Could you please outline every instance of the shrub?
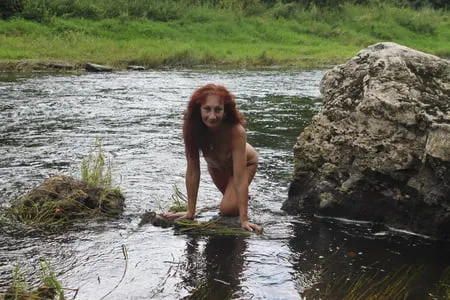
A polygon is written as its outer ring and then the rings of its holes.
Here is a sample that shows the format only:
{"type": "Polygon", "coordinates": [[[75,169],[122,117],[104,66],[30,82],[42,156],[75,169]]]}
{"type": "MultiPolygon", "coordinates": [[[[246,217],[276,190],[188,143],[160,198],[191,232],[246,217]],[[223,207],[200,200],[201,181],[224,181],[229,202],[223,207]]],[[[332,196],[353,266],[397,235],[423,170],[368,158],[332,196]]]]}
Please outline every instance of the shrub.
{"type": "Polygon", "coordinates": [[[24,7],[24,0],[3,0],[1,1],[0,2],[0,18],[2,19],[6,19],[18,14],[22,12],[24,7]]]}

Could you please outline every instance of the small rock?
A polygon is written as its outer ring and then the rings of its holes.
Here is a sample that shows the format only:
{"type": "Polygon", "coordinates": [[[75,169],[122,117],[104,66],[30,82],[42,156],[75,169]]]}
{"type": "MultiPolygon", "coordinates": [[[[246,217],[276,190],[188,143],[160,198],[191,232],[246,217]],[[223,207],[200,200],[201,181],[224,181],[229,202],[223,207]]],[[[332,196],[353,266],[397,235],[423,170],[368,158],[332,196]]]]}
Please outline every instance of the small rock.
{"type": "Polygon", "coordinates": [[[113,68],[109,66],[100,65],[91,63],[88,63],[85,65],[85,69],[90,72],[112,72],[113,70],[113,68]]]}
{"type": "Polygon", "coordinates": [[[135,71],[142,71],[146,70],[146,68],[142,66],[135,65],[131,65],[127,67],[128,70],[135,71]]]}

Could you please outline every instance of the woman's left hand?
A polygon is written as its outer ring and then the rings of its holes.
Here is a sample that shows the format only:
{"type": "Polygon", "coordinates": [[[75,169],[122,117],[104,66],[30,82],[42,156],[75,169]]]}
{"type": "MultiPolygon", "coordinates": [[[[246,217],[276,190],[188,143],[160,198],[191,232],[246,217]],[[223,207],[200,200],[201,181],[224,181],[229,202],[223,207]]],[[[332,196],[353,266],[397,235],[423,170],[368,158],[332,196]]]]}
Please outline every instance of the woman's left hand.
{"type": "Polygon", "coordinates": [[[245,230],[253,232],[254,231],[258,232],[262,232],[263,228],[255,224],[250,223],[247,221],[243,221],[245,222],[241,222],[241,228],[245,229],[245,230]]]}

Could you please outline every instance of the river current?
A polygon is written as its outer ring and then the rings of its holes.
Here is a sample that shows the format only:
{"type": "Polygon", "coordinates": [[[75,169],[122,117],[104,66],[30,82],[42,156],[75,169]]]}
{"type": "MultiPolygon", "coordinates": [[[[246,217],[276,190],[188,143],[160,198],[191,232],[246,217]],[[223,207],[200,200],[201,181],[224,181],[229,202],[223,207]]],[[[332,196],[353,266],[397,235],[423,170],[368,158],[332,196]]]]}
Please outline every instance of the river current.
{"type": "MultiPolygon", "coordinates": [[[[89,155],[95,137],[101,138],[103,149],[113,165],[113,182],[122,189],[126,199],[126,208],[121,219],[104,222],[83,222],[64,233],[44,232],[29,234],[23,226],[20,230],[0,223],[0,293],[12,284],[12,270],[17,266],[29,272],[28,281],[39,281],[39,259],[47,260],[64,287],[67,299],[341,299],[349,294],[345,287],[354,284],[353,295],[363,296],[369,291],[387,289],[381,283],[398,279],[410,299],[439,299],[449,295],[449,247],[428,238],[360,221],[286,215],[280,208],[286,198],[293,167],[292,149],[298,135],[321,108],[319,83],[324,71],[180,71],[118,72],[103,74],[84,74],[36,75],[0,74],[0,207],[7,208],[15,198],[41,183],[51,175],[64,174],[80,178],[82,159],[89,155]],[[222,84],[236,95],[238,109],[246,115],[248,140],[259,152],[260,162],[258,171],[250,187],[249,217],[251,221],[264,227],[264,234],[247,237],[225,236],[196,236],[176,233],[172,228],[161,228],[150,225],[138,226],[141,214],[147,211],[163,212],[170,206],[175,187],[185,192],[184,181],[185,163],[181,129],[183,112],[193,90],[207,83],[222,84]]],[[[221,196],[212,182],[202,161],[202,173],[197,208],[217,206],[221,196]]],[[[205,218],[217,216],[217,210],[206,212],[205,218]]]]}

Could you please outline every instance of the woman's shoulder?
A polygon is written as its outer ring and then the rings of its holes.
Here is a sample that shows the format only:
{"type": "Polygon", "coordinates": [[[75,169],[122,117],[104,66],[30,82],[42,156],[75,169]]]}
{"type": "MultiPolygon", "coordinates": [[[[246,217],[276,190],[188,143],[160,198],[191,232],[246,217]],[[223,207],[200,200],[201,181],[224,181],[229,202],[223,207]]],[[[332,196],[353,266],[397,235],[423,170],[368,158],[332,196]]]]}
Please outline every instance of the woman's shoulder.
{"type": "Polygon", "coordinates": [[[230,130],[233,136],[234,135],[245,135],[246,133],[245,127],[241,124],[233,124],[231,125],[230,126],[230,130]]]}

